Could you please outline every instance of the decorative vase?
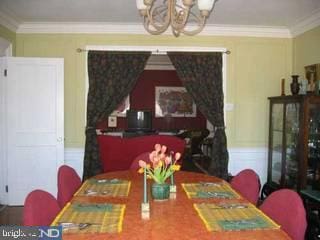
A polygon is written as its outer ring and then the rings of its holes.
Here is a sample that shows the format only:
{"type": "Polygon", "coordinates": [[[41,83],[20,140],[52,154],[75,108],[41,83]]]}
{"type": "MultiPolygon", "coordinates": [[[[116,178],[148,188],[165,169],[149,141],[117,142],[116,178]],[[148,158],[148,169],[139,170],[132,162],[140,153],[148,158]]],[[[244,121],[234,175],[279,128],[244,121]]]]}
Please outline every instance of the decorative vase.
{"type": "Polygon", "coordinates": [[[292,95],[297,95],[299,92],[300,86],[298,82],[298,79],[299,75],[292,75],[292,84],[291,82],[290,87],[292,95]]]}
{"type": "Polygon", "coordinates": [[[169,199],[170,193],[170,185],[167,183],[163,183],[161,184],[157,183],[153,183],[151,187],[151,193],[154,200],[165,200],[169,199]]]}

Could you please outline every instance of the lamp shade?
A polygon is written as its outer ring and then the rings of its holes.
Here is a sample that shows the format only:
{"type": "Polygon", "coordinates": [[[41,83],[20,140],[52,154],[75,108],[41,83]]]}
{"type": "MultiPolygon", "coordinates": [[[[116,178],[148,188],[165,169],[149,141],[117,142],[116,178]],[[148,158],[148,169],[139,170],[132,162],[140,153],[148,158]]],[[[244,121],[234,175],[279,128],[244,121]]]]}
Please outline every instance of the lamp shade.
{"type": "Polygon", "coordinates": [[[207,11],[211,11],[215,2],[215,0],[198,0],[198,9],[201,11],[205,10],[207,11]]]}
{"type": "Polygon", "coordinates": [[[136,5],[138,10],[144,10],[148,7],[144,4],[144,0],[136,0],[136,5]]]}

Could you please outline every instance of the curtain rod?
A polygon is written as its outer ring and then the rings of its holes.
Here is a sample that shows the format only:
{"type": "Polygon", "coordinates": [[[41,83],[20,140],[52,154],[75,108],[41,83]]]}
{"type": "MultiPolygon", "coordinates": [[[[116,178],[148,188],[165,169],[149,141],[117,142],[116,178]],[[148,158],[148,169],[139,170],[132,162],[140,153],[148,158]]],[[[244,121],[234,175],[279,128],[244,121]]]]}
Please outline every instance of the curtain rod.
{"type": "MultiPolygon", "coordinates": [[[[171,51],[165,51],[157,49],[153,51],[150,51],[154,54],[157,54],[162,55],[160,54],[165,54],[171,51]]],[[[103,50],[91,50],[94,51],[124,51],[122,52],[129,51],[144,51],[142,50],[109,50],[105,49],[103,50]]],[[[77,48],[76,51],[78,53],[86,52],[91,51],[86,49],[77,48]]],[[[232,53],[231,52],[230,50],[225,50],[227,51],[211,51],[212,52],[221,52],[228,55],[232,53]]],[[[211,52],[209,51],[203,51],[195,50],[197,51],[193,51],[196,52],[211,52]]],[[[184,50],[180,51],[183,52],[192,52],[191,50],[182,51],[184,50]]],[[[178,52],[180,52],[179,50],[178,52]]]]}

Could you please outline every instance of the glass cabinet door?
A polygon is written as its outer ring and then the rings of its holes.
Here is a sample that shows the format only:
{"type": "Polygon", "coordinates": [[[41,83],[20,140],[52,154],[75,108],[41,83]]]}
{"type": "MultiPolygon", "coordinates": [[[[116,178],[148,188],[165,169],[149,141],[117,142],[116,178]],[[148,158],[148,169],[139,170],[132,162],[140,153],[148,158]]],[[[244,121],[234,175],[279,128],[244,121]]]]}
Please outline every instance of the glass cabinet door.
{"type": "Polygon", "coordinates": [[[298,153],[299,127],[299,119],[300,103],[286,103],[285,126],[285,144],[286,142],[285,151],[285,186],[291,188],[297,188],[298,180],[299,157],[298,153]]]}
{"type": "Polygon", "coordinates": [[[271,134],[272,139],[271,154],[271,181],[275,183],[280,184],[281,180],[282,164],[282,154],[283,132],[283,119],[284,105],[282,104],[274,104],[272,105],[271,134]]]}
{"type": "Polygon", "coordinates": [[[308,148],[308,156],[307,177],[307,187],[316,190],[320,190],[320,104],[310,104],[309,107],[309,121],[308,148]]]}

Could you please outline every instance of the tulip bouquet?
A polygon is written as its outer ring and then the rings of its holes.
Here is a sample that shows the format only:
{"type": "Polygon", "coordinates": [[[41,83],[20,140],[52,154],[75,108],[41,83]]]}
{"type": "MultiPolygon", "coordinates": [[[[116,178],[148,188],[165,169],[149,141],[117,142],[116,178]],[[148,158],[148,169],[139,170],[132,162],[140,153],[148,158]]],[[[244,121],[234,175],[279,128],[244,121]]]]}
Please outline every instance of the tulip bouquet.
{"type": "Polygon", "coordinates": [[[179,152],[176,152],[173,157],[173,152],[170,152],[170,154],[166,154],[167,148],[165,145],[156,144],[155,146],[155,150],[150,153],[149,155],[150,163],[146,163],[145,161],[141,160],[139,162],[140,170],[139,168],[139,173],[143,173],[146,169],[147,177],[153,179],[155,182],[160,184],[165,183],[166,179],[172,175],[175,171],[179,171],[181,166],[176,163],[180,159],[181,155],[179,152]]]}

